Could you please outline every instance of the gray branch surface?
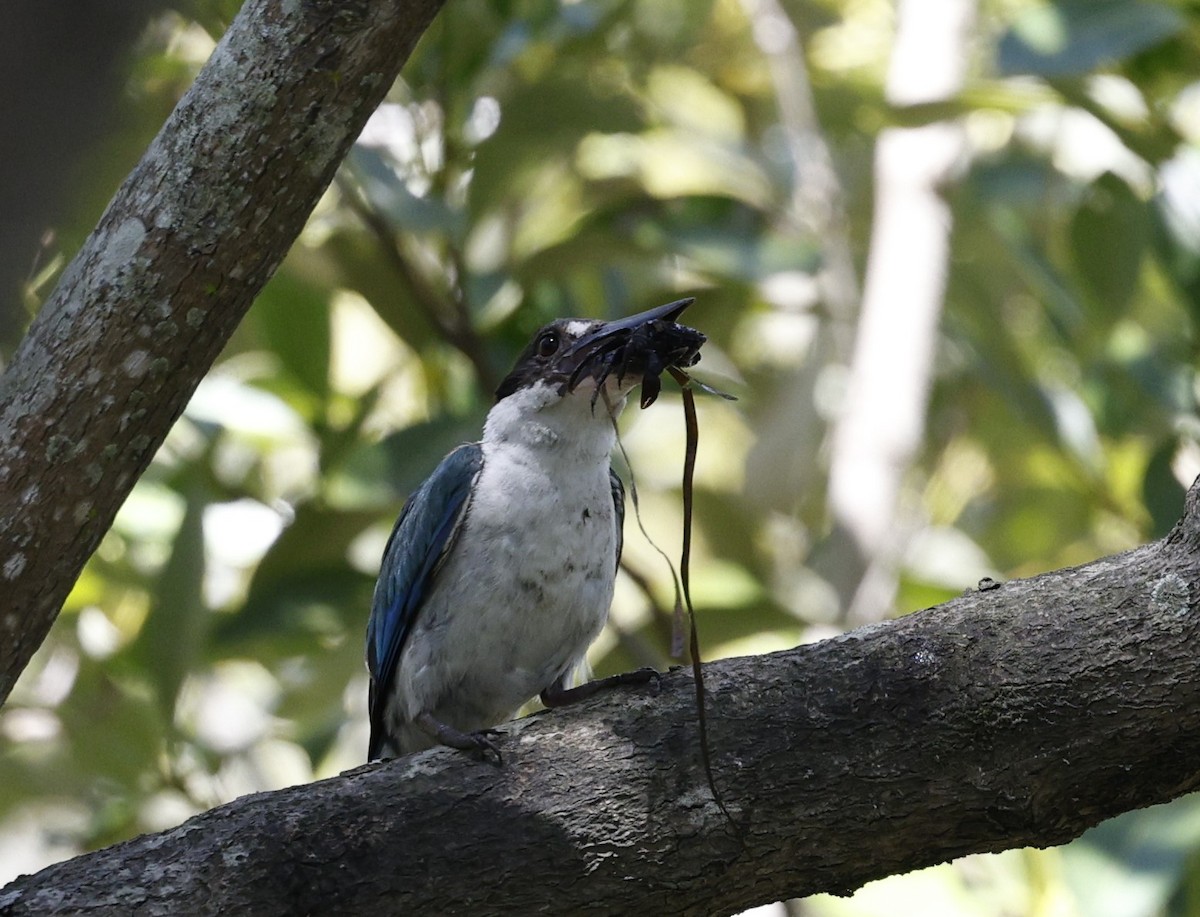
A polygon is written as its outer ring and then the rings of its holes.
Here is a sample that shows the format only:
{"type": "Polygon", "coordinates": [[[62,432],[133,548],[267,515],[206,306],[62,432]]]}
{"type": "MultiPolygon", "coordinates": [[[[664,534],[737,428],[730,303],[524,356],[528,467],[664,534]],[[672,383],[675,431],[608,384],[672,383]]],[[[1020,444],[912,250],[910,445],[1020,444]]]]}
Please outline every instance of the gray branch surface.
{"type": "Polygon", "coordinates": [[[936,608],[791,651],[706,665],[714,769],[719,788],[737,824],[731,827],[711,798],[700,766],[691,674],[680,670],[665,676],[659,690],[622,690],[572,709],[539,715],[507,727],[500,768],[445,749],[363,768],[315,784],[241,798],[158,835],[148,835],[22,877],[0,892],[0,914],[337,914],[474,913],[716,914],[817,891],[848,892],[866,881],[975,852],[1063,843],[1110,815],[1171,799],[1200,785],[1200,678],[1195,661],[1200,628],[1200,483],[1190,490],[1185,518],[1166,540],[1097,562],[976,591],[936,608]]]}
{"type": "Polygon", "coordinates": [[[43,639],[82,568],[194,389],[286,253],[361,127],[384,95],[443,0],[248,0],[197,79],[119,191],[35,320],[0,383],[0,704],[43,639]]]}

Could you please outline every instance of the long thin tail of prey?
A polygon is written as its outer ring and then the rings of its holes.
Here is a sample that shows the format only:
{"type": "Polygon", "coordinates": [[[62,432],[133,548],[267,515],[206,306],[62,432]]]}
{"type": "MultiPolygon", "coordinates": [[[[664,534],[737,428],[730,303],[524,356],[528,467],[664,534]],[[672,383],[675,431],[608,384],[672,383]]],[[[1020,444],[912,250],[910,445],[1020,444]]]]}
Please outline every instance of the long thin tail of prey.
{"type": "Polygon", "coordinates": [[[698,426],[692,389],[687,374],[673,367],[667,369],[681,386],[684,405],[687,438],[683,474],[684,528],[679,573],[669,557],[648,534],[641,517],[636,482],[632,464],[616,426],[616,418],[612,418],[618,446],[629,473],[629,490],[636,520],[643,537],[665,561],[671,573],[674,590],[674,620],[671,655],[677,658],[682,656],[684,646],[683,619],[685,607],[688,621],[688,647],[695,685],[701,760],[707,783],[716,803],[738,837],[742,836],[741,829],[726,806],[716,783],[711,759],[706,710],[706,698],[696,617],[690,594],[690,562],[693,507],[694,469],[698,448],[698,426]]]}
{"type": "Polygon", "coordinates": [[[696,616],[690,594],[690,564],[694,487],[694,471],[698,448],[698,425],[693,391],[687,374],[673,367],[667,369],[681,386],[686,428],[686,442],[682,489],[684,517],[680,567],[680,579],[689,622],[689,644],[695,687],[702,762],[709,787],[715,801],[737,835],[741,838],[741,829],[726,806],[715,781],[711,758],[707,724],[706,699],[696,616]]]}

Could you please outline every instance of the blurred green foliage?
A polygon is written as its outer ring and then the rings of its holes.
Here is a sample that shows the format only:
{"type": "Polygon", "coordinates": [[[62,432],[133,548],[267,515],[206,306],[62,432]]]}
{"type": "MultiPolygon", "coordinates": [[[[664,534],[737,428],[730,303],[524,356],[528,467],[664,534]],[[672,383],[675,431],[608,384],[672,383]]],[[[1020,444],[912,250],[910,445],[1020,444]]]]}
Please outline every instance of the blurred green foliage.
{"type": "MultiPolygon", "coordinates": [[[[767,6],[733,0],[456,0],[431,28],[296,245],[201,388],[73,591],[61,618],[0,717],[0,858],[7,876],[73,852],[167,825],[232,796],[334,773],[361,761],[366,739],[362,637],[380,550],[404,497],[454,444],[477,437],[493,385],[537,326],[560,315],[619,316],[690,293],[698,297],[689,319],[711,336],[698,374],[740,394],[738,405],[702,400],[694,589],[707,656],[761,652],[831,633],[841,619],[837,599],[811,563],[827,545],[824,441],[854,319],[824,300],[819,278],[839,253],[862,275],[870,231],[873,141],[883,127],[955,117],[964,127],[968,154],[952,186],[953,245],[924,446],[905,479],[904,525],[911,533],[895,614],[947,600],[986,575],[1008,578],[1086,561],[1164,535],[1179,514],[1185,486],[1200,469],[1196,365],[1200,287],[1200,14],[1183,2],[993,0],[980,6],[966,89],[948,104],[892,109],[883,95],[894,9],[882,0],[813,0],[784,7],[802,46],[779,52],[767,6]],[[802,127],[829,151],[837,176],[834,215],[795,210],[811,172],[780,109],[785,87],[764,50],[795,55],[816,118],[802,127]]],[[[872,888],[848,901],[812,899],[814,914],[914,913],[1200,914],[1200,803],[1191,799],[1113,821],[1061,850],[976,858],[872,888]]],[[[231,0],[196,0],[151,24],[130,71],[123,127],[107,140],[64,240],[79,240],[236,10],[231,0]]],[[[631,521],[612,626],[592,654],[599,673],[668,660],[670,575],[631,521]]],[[[671,554],[679,543],[682,422],[668,394],[645,416],[631,409],[624,427],[647,530],[671,554]]]]}

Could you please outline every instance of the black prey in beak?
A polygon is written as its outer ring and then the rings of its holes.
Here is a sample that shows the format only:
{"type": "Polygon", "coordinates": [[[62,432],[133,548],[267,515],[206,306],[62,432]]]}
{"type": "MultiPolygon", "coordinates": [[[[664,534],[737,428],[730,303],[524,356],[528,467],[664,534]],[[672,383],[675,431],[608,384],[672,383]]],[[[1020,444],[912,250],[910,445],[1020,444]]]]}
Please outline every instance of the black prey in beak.
{"type": "Polygon", "coordinates": [[[684,298],[624,319],[604,323],[574,343],[563,355],[562,364],[572,364],[566,388],[571,391],[586,377],[594,378],[597,384],[593,402],[605,380],[614,373],[620,381],[628,375],[640,375],[643,387],[640,402],[642,408],[648,407],[657,397],[661,389],[660,375],[671,368],[682,369],[694,365],[700,358],[700,349],[707,339],[701,332],[675,321],[695,299],[684,298]]]}

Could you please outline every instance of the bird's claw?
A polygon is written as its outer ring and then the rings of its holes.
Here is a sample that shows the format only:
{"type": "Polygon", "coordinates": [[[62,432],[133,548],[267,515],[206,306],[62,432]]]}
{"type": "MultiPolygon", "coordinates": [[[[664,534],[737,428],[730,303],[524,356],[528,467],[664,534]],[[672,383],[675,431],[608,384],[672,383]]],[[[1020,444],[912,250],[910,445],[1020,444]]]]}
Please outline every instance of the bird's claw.
{"type": "Polygon", "coordinates": [[[503,766],[502,755],[497,745],[491,737],[500,737],[504,735],[504,731],[493,728],[487,728],[466,734],[472,745],[470,751],[484,761],[491,759],[496,766],[503,766]]]}
{"type": "Polygon", "coordinates": [[[463,732],[436,719],[429,712],[424,712],[415,718],[415,724],[440,744],[470,753],[482,760],[492,759],[497,766],[502,764],[502,757],[496,743],[492,741],[492,736],[503,736],[503,732],[494,728],[487,728],[467,733],[463,732]]]}

